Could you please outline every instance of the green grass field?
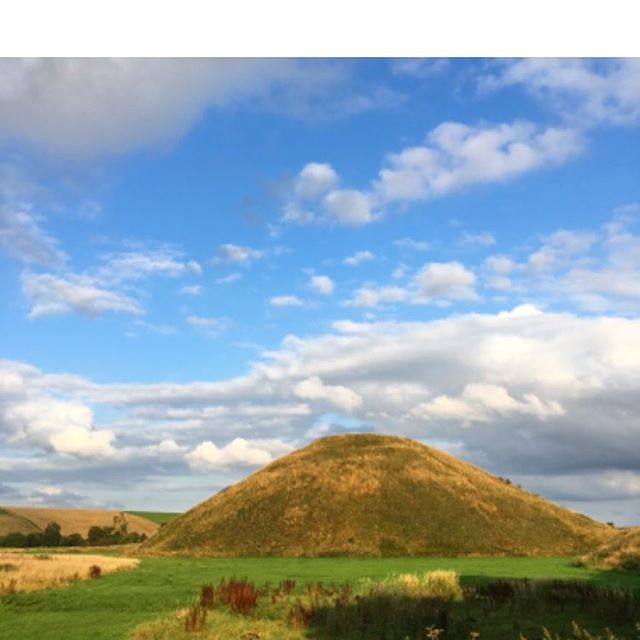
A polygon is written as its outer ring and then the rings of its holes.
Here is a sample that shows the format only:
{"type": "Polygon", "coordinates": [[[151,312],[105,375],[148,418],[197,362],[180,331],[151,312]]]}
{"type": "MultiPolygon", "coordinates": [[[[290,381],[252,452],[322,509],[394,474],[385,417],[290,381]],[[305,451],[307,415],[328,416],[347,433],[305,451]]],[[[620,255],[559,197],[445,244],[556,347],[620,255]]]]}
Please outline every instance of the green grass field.
{"type": "Polygon", "coordinates": [[[640,575],[574,567],[570,558],[461,558],[315,559],[247,558],[235,559],[143,558],[138,569],[106,576],[96,580],[79,582],[66,588],[28,594],[6,595],[0,598],[0,639],[41,640],[87,640],[126,639],[137,624],[169,613],[192,602],[203,583],[215,582],[224,577],[247,577],[259,584],[290,578],[302,583],[309,581],[342,582],[365,578],[380,579],[391,573],[423,572],[439,568],[453,569],[460,574],[463,585],[499,577],[542,577],[586,580],[640,589],[640,575]]]}
{"type": "Polygon", "coordinates": [[[171,521],[181,515],[180,513],[170,512],[159,512],[137,511],[125,511],[128,513],[142,517],[161,525],[171,521]]]}

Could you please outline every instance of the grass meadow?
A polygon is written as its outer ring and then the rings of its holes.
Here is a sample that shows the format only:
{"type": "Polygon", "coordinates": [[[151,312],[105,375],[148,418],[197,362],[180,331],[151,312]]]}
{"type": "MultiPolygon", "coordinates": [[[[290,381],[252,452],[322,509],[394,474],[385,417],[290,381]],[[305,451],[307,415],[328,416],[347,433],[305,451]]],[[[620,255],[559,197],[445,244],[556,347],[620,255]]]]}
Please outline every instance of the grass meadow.
{"type": "MultiPolygon", "coordinates": [[[[640,575],[575,566],[573,558],[308,558],[213,558],[143,557],[136,569],[114,573],[60,588],[30,593],[0,595],[0,639],[42,640],[62,638],[66,640],[110,640],[130,638],[135,628],[142,623],[173,616],[175,612],[190,606],[198,596],[203,584],[219,582],[222,578],[247,577],[257,585],[268,583],[275,584],[285,579],[295,580],[298,585],[320,581],[327,583],[355,582],[361,579],[381,580],[390,574],[421,573],[438,569],[449,569],[458,572],[463,587],[480,584],[497,578],[556,578],[568,580],[588,580],[595,584],[640,589],[640,575]]],[[[560,612],[558,622],[569,623],[569,613],[560,612]]],[[[197,637],[195,633],[185,637],[197,637]]]]}

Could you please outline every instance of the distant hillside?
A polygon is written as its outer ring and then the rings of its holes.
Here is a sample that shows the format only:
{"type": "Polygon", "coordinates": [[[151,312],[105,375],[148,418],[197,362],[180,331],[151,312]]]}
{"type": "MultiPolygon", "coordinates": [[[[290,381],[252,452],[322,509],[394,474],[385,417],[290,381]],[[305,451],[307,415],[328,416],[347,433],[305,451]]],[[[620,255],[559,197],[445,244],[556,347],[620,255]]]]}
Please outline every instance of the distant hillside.
{"type": "MultiPolygon", "coordinates": [[[[28,533],[42,531],[49,522],[55,521],[60,525],[62,535],[69,535],[73,533],[79,533],[85,538],[91,526],[98,526],[103,527],[112,525],[114,516],[122,512],[114,510],[100,510],[57,508],[8,506],[0,509],[0,537],[13,532],[28,533]]],[[[129,532],[135,532],[151,536],[160,527],[157,523],[134,514],[126,513],[126,518],[129,532]]]]}
{"type": "Polygon", "coordinates": [[[159,530],[143,547],[151,552],[183,552],[213,555],[277,555],[282,556],[503,554],[556,555],[582,553],[612,538],[611,528],[520,489],[476,467],[410,439],[367,434],[331,436],[281,458],[188,511],[159,530]]]}
{"type": "Polygon", "coordinates": [[[34,523],[16,513],[4,508],[0,508],[0,538],[10,533],[18,532],[26,534],[39,532],[40,530],[34,523]]]}
{"type": "Polygon", "coordinates": [[[156,523],[160,525],[163,525],[181,515],[180,513],[176,512],[160,512],[138,511],[126,511],[127,517],[130,514],[138,516],[146,519],[156,523]]]}

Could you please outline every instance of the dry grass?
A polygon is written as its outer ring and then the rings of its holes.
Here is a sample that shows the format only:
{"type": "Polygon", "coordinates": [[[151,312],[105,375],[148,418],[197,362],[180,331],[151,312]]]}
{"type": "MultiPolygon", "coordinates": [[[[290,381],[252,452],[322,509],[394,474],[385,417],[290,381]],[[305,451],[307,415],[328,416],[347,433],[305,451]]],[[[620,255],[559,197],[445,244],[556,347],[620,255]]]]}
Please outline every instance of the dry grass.
{"type": "Polygon", "coordinates": [[[587,564],[603,565],[610,568],[625,569],[636,571],[640,571],[640,527],[634,527],[618,531],[616,537],[609,543],[601,546],[594,552],[582,557],[582,561],[587,564]]]}
{"type": "Polygon", "coordinates": [[[363,555],[367,556],[482,555],[571,555],[583,553],[608,541],[616,535],[612,528],[552,503],[508,483],[476,467],[410,439],[366,434],[325,437],[302,449],[286,455],[173,520],[141,547],[152,553],[184,552],[190,555],[249,556],[259,555],[298,556],[363,555]]]}
{"type": "MultiPolygon", "coordinates": [[[[69,535],[76,532],[85,537],[92,526],[104,527],[113,525],[113,517],[122,513],[114,510],[82,509],[54,508],[40,507],[19,507],[4,507],[3,511],[8,514],[21,519],[23,523],[31,523],[35,528],[18,528],[11,531],[21,531],[25,533],[35,530],[44,530],[48,523],[54,521],[60,524],[62,535],[69,535]]],[[[158,524],[136,515],[125,513],[129,532],[144,533],[149,537],[159,529],[158,524]]]]}
{"type": "Polygon", "coordinates": [[[5,594],[34,591],[63,586],[72,582],[89,578],[97,573],[92,567],[100,567],[99,575],[136,567],[140,561],[136,559],[98,555],[80,554],[32,554],[16,551],[0,552],[0,567],[8,567],[8,569],[0,571],[0,592],[5,594]]]}

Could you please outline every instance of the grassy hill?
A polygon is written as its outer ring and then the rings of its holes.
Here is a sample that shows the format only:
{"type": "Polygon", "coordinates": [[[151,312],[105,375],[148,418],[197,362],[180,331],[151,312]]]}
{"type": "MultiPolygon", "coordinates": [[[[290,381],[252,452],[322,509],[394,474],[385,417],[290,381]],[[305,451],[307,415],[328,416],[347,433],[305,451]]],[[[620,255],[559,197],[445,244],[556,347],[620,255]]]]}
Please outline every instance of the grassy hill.
{"type": "Polygon", "coordinates": [[[161,525],[165,524],[170,521],[176,518],[181,514],[177,512],[160,512],[138,511],[126,511],[127,517],[129,513],[130,514],[144,518],[161,525]]]}
{"type": "Polygon", "coordinates": [[[640,572],[640,527],[632,527],[630,528],[621,530],[615,538],[602,546],[585,559],[588,561],[593,560],[595,563],[618,569],[627,569],[640,572]]]}
{"type": "MultiPolygon", "coordinates": [[[[114,516],[122,512],[113,510],[60,508],[11,506],[0,508],[0,536],[16,532],[27,534],[44,530],[48,523],[54,521],[60,525],[62,535],[68,535],[78,532],[85,538],[91,526],[98,526],[103,527],[112,525],[114,516]]],[[[127,513],[126,516],[129,532],[143,533],[150,537],[159,527],[158,523],[138,515],[127,513]]]]}
{"type": "Polygon", "coordinates": [[[26,518],[10,510],[4,508],[0,508],[0,538],[10,533],[18,532],[26,534],[39,532],[40,530],[35,524],[26,518]]]}
{"type": "Polygon", "coordinates": [[[164,526],[142,546],[151,552],[187,552],[191,554],[230,556],[271,555],[281,556],[506,554],[515,555],[564,555],[584,552],[608,541],[614,534],[609,527],[511,485],[501,479],[449,455],[409,439],[368,434],[330,436],[283,457],[209,499],[164,526]]]}

